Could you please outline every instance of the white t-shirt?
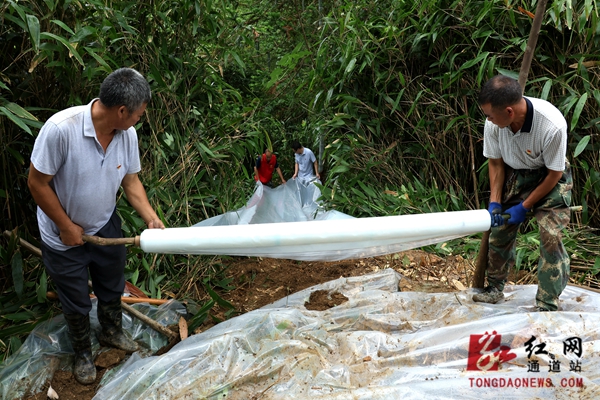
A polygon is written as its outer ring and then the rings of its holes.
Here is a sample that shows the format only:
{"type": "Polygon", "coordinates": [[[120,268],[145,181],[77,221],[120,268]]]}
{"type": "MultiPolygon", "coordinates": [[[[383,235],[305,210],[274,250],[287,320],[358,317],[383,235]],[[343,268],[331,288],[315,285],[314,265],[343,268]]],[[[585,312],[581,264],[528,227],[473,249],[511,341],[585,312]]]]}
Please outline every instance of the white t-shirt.
{"type": "MultiPolygon", "coordinates": [[[[94,235],[108,222],[116,206],[116,197],[122,181],[126,174],[137,173],[141,170],[136,130],[132,127],[125,131],[118,131],[105,152],[97,139],[91,116],[91,106],[95,99],[87,105],[72,107],[54,114],[43,126],[35,142],[31,157],[31,161],[36,169],[42,173],[53,176],[50,183],[67,215],[76,224],[82,227],[87,235],[94,235]]],[[[41,238],[46,245],[58,251],[63,251],[73,247],[64,245],[60,239],[59,230],[55,223],[38,207],[37,215],[41,238]]]]}
{"type": "Polygon", "coordinates": [[[314,154],[309,148],[303,147],[304,150],[302,154],[295,153],[295,162],[299,165],[298,172],[298,177],[304,179],[309,178],[313,178],[316,176],[314,170],[314,162],[317,160],[314,154]]]}
{"type": "Polygon", "coordinates": [[[563,171],[565,166],[567,143],[567,123],[561,112],[554,106],[545,100],[534,98],[525,98],[528,106],[527,116],[524,125],[517,133],[513,133],[510,127],[501,128],[486,119],[484,130],[484,157],[495,159],[502,158],[505,163],[514,169],[538,169],[544,167],[554,171],[563,171]]]}

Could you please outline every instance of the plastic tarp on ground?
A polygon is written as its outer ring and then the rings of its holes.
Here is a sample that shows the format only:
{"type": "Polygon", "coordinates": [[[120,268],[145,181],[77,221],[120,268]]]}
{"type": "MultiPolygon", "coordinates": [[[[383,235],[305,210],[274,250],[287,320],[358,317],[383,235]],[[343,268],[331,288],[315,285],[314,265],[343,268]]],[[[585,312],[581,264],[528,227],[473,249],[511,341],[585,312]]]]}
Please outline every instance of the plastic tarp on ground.
{"type": "MultiPolygon", "coordinates": [[[[237,399],[497,399],[591,399],[600,398],[600,294],[569,286],[561,296],[560,312],[534,312],[535,286],[508,286],[505,291],[507,301],[494,305],[475,303],[471,299],[474,289],[453,293],[398,292],[399,274],[389,268],[363,277],[342,278],[304,290],[262,308],[223,322],[200,334],[189,337],[161,356],[132,355],[120,368],[106,375],[94,400],[237,399]],[[348,301],[326,311],[308,311],[303,304],[314,290],[338,291],[348,297],[348,301]]],[[[19,352],[9,359],[0,372],[3,399],[16,399],[13,395],[27,383],[45,380],[42,370],[58,365],[54,358],[67,368],[72,359],[64,327],[58,319],[37,327],[19,352]]],[[[169,323],[177,320],[171,316],[160,322],[169,323]]],[[[156,319],[157,308],[148,306],[156,319]]],[[[154,335],[147,331],[134,336],[154,335]]],[[[132,323],[126,323],[126,329],[131,331],[132,323]]]]}
{"type": "MultiPolygon", "coordinates": [[[[40,389],[49,378],[50,380],[57,369],[70,369],[73,362],[73,351],[67,332],[67,327],[62,313],[51,320],[41,323],[31,332],[19,350],[15,353],[0,366],[0,399],[5,400],[19,399],[40,389]]],[[[129,358],[129,363],[154,353],[167,344],[167,339],[163,336],[140,322],[136,319],[132,319],[127,313],[123,313],[123,327],[131,336],[136,341],[143,344],[143,349],[129,358]]],[[[134,308],[165,326],[177,323],[181,315],[186,315],[186,308],[175,300],[158,307],[142,303],[133,305],[134,308]]],[[[92,299],[93,308],[90,314],[91,332],[100,332],[100,327],[97,317],[97,299],[92,299]]],[[[94,355],[98,354],[99,346],[95,333],[92,333],[92,348],[94,355]]],[[[110,381],[113,373],[104,374],[102,383],[110,381]]]]}
{"type": "Polygon", "coordinates": [[[141,399],[312,399],[509,399],[553,398],[564,399],[600,399],[600,341],[600,294],[568,286],[561,298],[561,312],[534,312],[535,286],[507,286],[506,301],[495,305],[475,303],[470,299],[475,290],[450,293],[397,292],[400,276],[395,271],[387,269],[374,274],[351,278],[343,278],[310,288],[285,298],[273,304],[226,321],[177,345],[166,354],[127,362],[94,397],[99,400],[141,399]],[[349,298],[347,302],[325,311],[309,311],[302,306],[313,290],[338,291],[349,298]]]}
{"type": "Polygon", "coordinates": [[[320,196],[319,188],[313,184],[305,185],[297,179],[273,189],[259,185],[246,206],[234,212],[228,212],[189,227],[158,230],[147,229],[140,235],[140,247],[148,253],[228,255],[328,261],[356,258],[364,258],[393,253],[437,243],[488,230],[491,222],[487,210],[479,210],[363,218],[355,218],[336,211],[323,211],[317,200],[320,196]]]}

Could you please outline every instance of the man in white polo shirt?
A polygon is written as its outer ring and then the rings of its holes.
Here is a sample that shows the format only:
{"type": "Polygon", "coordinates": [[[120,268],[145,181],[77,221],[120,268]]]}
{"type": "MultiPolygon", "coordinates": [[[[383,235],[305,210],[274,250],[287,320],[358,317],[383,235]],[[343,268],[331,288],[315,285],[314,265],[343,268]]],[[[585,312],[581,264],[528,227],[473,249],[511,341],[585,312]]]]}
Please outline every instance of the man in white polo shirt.
{"type": "Polygon", "coordinates": [[[300,178],[299,179],[304,182],[309,182],[315,179],[321,179],[318,170],[318,163],[314,154],[309,148],[304,147],[297,141],[292,141],[291,146],[294,151],[295,163],[295,170],[292,179],[300,178]],[[314,173],[312,172],[314,167],[314,173]]]}
{"type": "Polygon", "coordinates": [[[561,112],[549,102],[540,99],[523,97],[521,87],[516,80],[499,74],[486,82],[481,90],[478,101],[487,118],[484,130],[484,154],[488,159],[490,183],[490,204],[488,210],[492,219],[492,226],[489,243],[487,278],[488,286],[480,293],[473,296],[474,301],[494,304],[504,299],[503,290],[509,271],[515,265],[515,243],[520,224],[524,222],[528,211],[532,211],[538,222],[540,234],[540,258],[538,266],[538,290],[536,296],[536,307],[538,311],[554,311],[558,309],[558,299],[569,281],[570,260],[562,241],[562,231],[570,221],[569,208],[571,201],[572,178],[569,164],[566,159],[567,137],[567,123],[561,112]],[[508,213],[511,217],[505,222],[500,213],[508,213]]]}
{"type": "Polygon", "coordinates": [[[38,206],[37,215],[41,238],[41,248],[45,266],[56,285],[75,354],[74,375],[81,384],[92,384],[97,377],[91,351],[89,312],[92,308],[88,290],[88,272],[98,301],[98,318],[103,330],[98,337],[101,344],[119,348],[130,353],[137,350],[138,345],[122,332],[121,296],[125,285],[124,273],[126,250],[124,246],[98,246],[83,242],[82,234],[113,238],[122,237],[121,221],[116,212],[116,197],[121,186],[128,200],[150,228],[165,228],[149,203],[145,190],[138,177],[140,163],[136,131],[133,125],[138,122],[151,98],[150,85],[140,73],[130,68],[121,68],[110,74],[101,85],[99,98],[86,105],[68,108],[52,116],[43,126],[33,148],[28,184],[33,197],[38,206]]]}

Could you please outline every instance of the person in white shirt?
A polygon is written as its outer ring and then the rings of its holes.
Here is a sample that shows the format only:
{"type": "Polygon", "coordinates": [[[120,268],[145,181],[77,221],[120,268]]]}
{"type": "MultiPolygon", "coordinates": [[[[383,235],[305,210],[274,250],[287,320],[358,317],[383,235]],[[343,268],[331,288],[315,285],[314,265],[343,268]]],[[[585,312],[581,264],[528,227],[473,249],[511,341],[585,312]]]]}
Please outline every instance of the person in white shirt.
{"type": "Polygon", "coordinates": [[[318,169],[318,162],[313,152],[308,148],[304,147],[297,141],[292,141],[291,146],[294,151],[295,162],[294,173],[291,179],[299,178],[304,181],[311,181],[315,179],[320,179],[320,175],[318,169]]]}
{"type": "Polygon", "coordinates": [[[136,129],[132,126],[140,120],[151,97],[150,85],[140,73],[130,68],[121,68],[110,74],[101,85],[99,97],[84,105],[68,108],[53,115],[42,127],[33,147],[28,183],[33,198],[38,206],[37,215],[41,238],[42,256],[46,269],[56,285],[75,356],[73,373],[78,382],[91,385],[96,379],[96,369],[92,359],[89,313],[93,307],[89,297],[88,275],[91,279],[94,292],[98,300],[98,319],[102,328],[98,338],[101,344],[122,349],[129,353],[136,351],[139,346],[122,331],[121,297],[125,284],[124,271],[126,259],[126,246],[100,246],[83,242],[83,234],[111,238],[122,237],[121,220],[116,211],[116,199],[121,186],[130,203],[150,229],[165,227],[149,203],[146,192],[137,174],[141,170],[136,129]]]}
{"type": "Polygon", "coordinates": [[[525,221],[527,212],[532,211],[538,222],[540,237],[540,257],[538,267],[538,289],[535,302],[538,311],[554,311],[558,309],[558,299],[569,281],[570,260],[562,241],[562,231],[570,222],[570,207],[573,185],[570,166],[566,158],[567,140],[567,123],[561,112],[554,106],[545,100],[523,96],[521,87],[516,80],[499,74],[484,84],[477,100],[487,118],[484,129],[484,156],[488,158],[490,185],[490,203],[488,209],[492,222],[489,244],[487,276],[487,285],[482,292],[473,296],[474,301],[494,304],[504,299],[503,290],[509,271],[515,264],[516,237],[520,224],[525,221]],[[501,213],[509,214],[510,218],[505,222],[501,213]]]}

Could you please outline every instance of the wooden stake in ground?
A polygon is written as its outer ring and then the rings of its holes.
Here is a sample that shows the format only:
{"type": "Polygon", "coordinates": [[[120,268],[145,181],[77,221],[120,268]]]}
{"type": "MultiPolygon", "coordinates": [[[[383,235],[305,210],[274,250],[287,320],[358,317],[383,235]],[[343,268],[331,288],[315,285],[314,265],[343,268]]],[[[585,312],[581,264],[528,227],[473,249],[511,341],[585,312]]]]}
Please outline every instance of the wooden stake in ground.
{"type": "MultiPolygon", "coordinates": [[[[524,90],[534,53],[546,8],[547,0],[539,0],[537,4],[536,11],[528,40],[527,46],[524,55],[518,81],[523,91],[524,90]]],[[[483,234],[478,255],[476,259],[475,268],[472,283],[472,288],[483,288],[485,283],[485,273],[487,269],[490,231],[488,231],[483,234]]]]}

